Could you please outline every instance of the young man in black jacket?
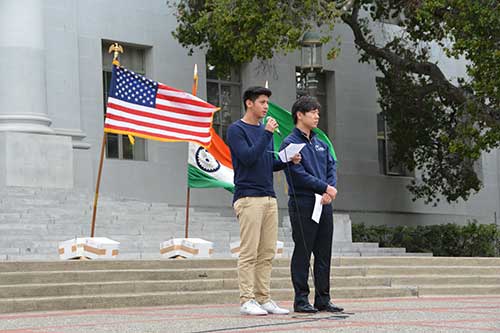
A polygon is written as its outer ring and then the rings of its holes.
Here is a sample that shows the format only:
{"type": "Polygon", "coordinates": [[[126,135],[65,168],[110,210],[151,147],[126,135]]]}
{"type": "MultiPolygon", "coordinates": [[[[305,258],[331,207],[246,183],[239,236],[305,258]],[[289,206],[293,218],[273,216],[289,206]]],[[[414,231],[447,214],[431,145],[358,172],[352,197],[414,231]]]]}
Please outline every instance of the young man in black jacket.
{"type": "Polygon", "coordinates": [[[330,299],[330,272],[333,226],[333,209],[331,203],[337,195],[336,182],[336,166],[327,144],[317,139],[313,130],[318,124],[320,115],[320,105],[315,98],[304,96],[296,101],[292,108],[292,116],[296,126],[290,135],[284,139],[280,151],[292,143],[305,145],[300,152],[302,159],[300,163],[285,169],[289,190],[289,212],[292,228],[292,234],[295,245],[291,263],[291,276],[295,292],[294,307],[295,312],[314,313],[318,311],[339,312],[344,310],[332,303],[330,299]],[[315,291],[314,308],[308,301],[309,292],[308,279],[311,253],[314,253],[314,279],[315,291]],[[318,223],[313,220],[312,216],[316,199],[321,201],[322,211],[318,223]]]}

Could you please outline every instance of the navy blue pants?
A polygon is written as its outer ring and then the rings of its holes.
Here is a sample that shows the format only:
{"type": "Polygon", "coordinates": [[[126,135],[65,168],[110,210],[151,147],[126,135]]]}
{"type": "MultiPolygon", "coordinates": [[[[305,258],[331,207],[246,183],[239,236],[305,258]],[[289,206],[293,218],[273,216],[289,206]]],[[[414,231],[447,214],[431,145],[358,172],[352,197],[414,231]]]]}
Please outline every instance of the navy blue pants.
{"type": "Polygon", "coordinates": [[[311,219],[313,207],[309,201],[304,203],[299,200],[298,206],[290,199],[289,206],[289,213],[291,222],[293,239],[295,244],[291,262],[291,276],[295,294],[294,305],[300,306],[309,303],[308,297],[310,292],[308,281],[311,253],[314,253],[314,265],[313,269],[315,292],[314,305],[320,307],[326,305],[330,300],[330,272],[332,245],[333,227],[333,210],[331,205],[324,205],[319,224],[311,219]]]}

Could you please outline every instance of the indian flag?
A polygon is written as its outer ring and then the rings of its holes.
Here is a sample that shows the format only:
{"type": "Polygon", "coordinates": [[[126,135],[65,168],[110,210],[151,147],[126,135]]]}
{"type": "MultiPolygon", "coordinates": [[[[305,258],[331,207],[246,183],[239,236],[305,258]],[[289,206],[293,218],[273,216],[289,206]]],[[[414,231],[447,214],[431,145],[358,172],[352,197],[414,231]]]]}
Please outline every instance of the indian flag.
{"type": "Polygon", "coordinates": [[[230,149],[211,127],[210,129],[212,140],[209,148],[205,148],[200,145],[190,142],[188,156],[188,187],[193,188],[215,188],[219,187],[224,188],[230,192],[234,192],[234,172],[232,167],[230,149]]]}

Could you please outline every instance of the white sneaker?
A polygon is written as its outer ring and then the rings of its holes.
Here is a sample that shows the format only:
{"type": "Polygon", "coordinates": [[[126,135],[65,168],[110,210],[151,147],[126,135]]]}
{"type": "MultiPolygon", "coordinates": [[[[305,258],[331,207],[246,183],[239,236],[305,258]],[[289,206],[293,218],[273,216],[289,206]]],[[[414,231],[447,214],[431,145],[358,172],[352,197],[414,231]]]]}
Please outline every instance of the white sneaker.
{"type": "Polygon", "coordinates": [[[246,315],[266,315],[269,313],[261,307],[256,301],[252,299],[242,304],[240,308],[240,313],[246,315]]]}
{"type": "Polygon", "coordinates": [[[266,313],[273,314],[284,315],[289,314],[289,310],[282,308],[279,307],[274,301],[270,300],[269,301],[265,303],[260,305],[262,309],[263,309],[268,312],[266,313]]]}

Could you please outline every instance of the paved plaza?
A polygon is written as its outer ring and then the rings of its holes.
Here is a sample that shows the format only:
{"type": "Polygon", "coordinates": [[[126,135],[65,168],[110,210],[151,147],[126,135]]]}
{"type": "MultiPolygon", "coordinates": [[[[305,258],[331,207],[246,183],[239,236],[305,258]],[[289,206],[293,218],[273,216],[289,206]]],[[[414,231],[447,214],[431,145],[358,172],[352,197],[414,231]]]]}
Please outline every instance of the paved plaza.
{"type": "MultiPolygon", "coordinates": [[[[484,296],[444,297],[356,299],[337,299],[336,303],[346,308],[345,313],[339,314],[322,313],[311,316],[306,316],[291,314],[287,316],[272,315],[261,317],[240,316],[237,304],[177,306],[66,311],[4,314],[0,315],[0,333],[38,333],[121,332],[176,332],[313,332],[500,332],[500,296],[484,296]]],[[[280,302],[282,306],[291,307],[291,302],[280,302]]]]}

